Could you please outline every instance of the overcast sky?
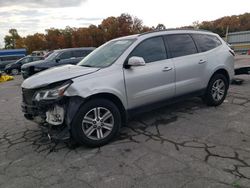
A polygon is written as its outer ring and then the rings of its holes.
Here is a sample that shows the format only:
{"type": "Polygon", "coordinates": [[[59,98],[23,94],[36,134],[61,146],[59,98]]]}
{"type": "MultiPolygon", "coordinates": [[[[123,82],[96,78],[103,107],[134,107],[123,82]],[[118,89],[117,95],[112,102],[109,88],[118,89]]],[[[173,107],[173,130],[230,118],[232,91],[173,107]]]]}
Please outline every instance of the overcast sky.
{"type": "Polygon", "coordinates": [[[103,19],[112,16],[118,16],[122,13],[128,13],[143,20],[144,25],[151,26],[155,26],[159,23],[163,23],[168,28],[190,25],[195,21],[210,21],[224,16],[228,16],[236,14],[242,14],[246,12],[250,12],[250,0],[244,0],[231,1],[225,0],[181,0],[130,0],[21,0],[0,0],[0,47],[4,47],[3,39],[10,28],[16,28],[21,36],[23,36],[37,32],[45,32],[44,30],[51,27],[60,28],[65,28],[66,26],[75,27],[83,27],[92,24],[100,24],[103,19]]]}

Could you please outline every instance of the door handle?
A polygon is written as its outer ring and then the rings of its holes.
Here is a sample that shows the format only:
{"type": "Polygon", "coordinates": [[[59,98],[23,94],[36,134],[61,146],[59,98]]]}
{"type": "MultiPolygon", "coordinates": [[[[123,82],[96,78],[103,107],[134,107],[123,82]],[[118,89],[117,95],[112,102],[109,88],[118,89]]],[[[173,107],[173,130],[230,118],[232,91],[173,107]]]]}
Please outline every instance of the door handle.
{"type": "Polygon", "coordinates": [[[164,67],[162,71],[164,72],[172,70],[172,67],[164,67]]]}
{"type": "Polygon", "coordinates": [[[206,60],[201,59],[199,62],[199,64],[203,64],[207,62],[206,60]]]}

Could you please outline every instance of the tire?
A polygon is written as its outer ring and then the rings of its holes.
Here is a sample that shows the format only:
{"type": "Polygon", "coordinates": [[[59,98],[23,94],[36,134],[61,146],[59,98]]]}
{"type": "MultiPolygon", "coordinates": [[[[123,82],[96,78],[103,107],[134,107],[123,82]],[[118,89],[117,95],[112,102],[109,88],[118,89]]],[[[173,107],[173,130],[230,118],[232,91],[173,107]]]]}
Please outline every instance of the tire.
{"type": "Polygon", "coordinates": [[[208,85],[206,91],[205,95],[202,97],[203,101],[209,106],[217,106],[223,103],[223,102],[226,97],[229,86],[229,83],[225,76],[222,74],[215,74],[210,80],[208,85]]]}
{"type": "Polygon", "coordinates": [[[17,69],[13,69],[10,71],[12,75],[18,75],[19,74],[19,70],[17,69]]]}
{"type": "Polygon", "coordinates": [[[72,137],[77,143],[91,147],[98,147],[106,144],[116,137],[119,132],[121,125],[121,115],[119,110],[116,105],[112,102],[108,100],[104,99],[94,99],[87,102],[81,106],[74,119],[71,128],[72,137]]]}

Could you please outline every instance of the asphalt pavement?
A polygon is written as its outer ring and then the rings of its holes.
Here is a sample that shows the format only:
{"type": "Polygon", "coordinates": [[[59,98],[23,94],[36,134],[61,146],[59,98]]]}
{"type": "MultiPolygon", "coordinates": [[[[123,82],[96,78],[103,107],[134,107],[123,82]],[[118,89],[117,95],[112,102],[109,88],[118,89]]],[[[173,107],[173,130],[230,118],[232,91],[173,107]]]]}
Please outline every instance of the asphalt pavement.
{"type": "MultiPolygon", "coordinates": [[[[237,76],[245,81],[240,85],[231,85],[227,98],[220,107],[206,107],[199,98],[194,98],[139,115],[129,122],[127,126],[122,128],[120,136],[113,142],[100,148],[88,148],[81,146],[70,149],[66,143],[55,143],[49,141],[46,134],[34,123],[25,119],[20,109],[21,99],[21,91],[20,86],[23,79],[18,75],[15,80],[0,84],[0,187],[7,188],[25,187],[29,188],[40,187],[80,187],[125,188],[129,187],[158,188],[211,188],[250,187],[250,75],[237,76]]],[[[238,62],[244,65],[250,62],[244,58],[238,62]]]]}

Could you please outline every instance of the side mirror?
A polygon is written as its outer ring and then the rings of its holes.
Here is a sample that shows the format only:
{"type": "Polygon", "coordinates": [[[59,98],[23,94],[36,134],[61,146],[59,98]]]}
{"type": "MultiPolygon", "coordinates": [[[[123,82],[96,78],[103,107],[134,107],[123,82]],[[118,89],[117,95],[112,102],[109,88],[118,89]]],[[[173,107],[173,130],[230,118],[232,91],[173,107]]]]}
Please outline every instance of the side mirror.
{"type": "Polygon", "coordinates": [[[144,59],[141,57],[134,56],[130,58],[129,57],[128,64],[126,65],[133,66],[144,66],[146,64],[144,59]]]}
{"type": "Polygon", "coordinates": [[[60,61],[60,58],[57,57],[55,60],[57,63],[60,61]]]}

